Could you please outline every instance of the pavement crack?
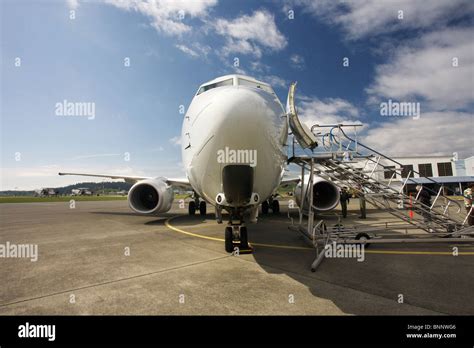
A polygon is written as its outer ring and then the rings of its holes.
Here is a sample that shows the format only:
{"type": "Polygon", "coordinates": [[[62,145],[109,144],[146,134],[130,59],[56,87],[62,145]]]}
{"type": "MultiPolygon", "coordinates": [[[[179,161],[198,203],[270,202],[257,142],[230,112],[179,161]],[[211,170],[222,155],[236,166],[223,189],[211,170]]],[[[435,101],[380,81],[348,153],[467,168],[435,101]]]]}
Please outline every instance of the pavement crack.
{"type": "Polygon", "coordinates": [[[0,308],[1,308],[17,304],[36,300],[72,292],[111,284],[149,276],[168,272],[194,266],[216,261],[231,257],[231,255],[227,255],[218,257],[207,260],[201,261],[196,262],[160,270],[132,276],[113,280],[104,282],[87,285],[80,287],[69,289],[48,294],[29,298],[4,304],[0,304],[0,308]]]}

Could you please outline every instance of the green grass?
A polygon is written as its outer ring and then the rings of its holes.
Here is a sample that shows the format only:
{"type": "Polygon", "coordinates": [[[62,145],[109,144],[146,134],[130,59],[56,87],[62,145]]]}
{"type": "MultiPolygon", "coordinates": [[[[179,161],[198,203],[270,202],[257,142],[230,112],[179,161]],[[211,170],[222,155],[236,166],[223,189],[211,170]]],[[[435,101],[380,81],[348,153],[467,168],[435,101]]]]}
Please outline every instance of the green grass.
{"type": "Polygon", "coordinates": [[[128,196],[69,196],[47,197],[20,196],[0,196],[0,203],[22,203],[45,202],[68,202],[72,199],[76,201],[105,201],[122,200],[126,200],[128,196]]]}

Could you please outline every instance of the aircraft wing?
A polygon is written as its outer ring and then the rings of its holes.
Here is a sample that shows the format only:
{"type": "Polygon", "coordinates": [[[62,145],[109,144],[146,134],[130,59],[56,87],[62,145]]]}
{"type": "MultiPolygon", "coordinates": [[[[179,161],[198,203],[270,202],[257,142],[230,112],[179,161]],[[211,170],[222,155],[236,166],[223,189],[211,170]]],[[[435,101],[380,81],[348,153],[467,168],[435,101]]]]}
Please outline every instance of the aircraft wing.
{"type": "MultiPolygon", "coordinates": [[[[149,179],[153,179],[153,177],[137,176],[120,175],[110,174],[83,173],[72,173],[60,172],[59,175],[71,175],[82,176],[97,177],[101,177],[113,179],[122,179],[126,182],[130,183],[134,183],[141,180],[149,179]]],[[[165,180],[169,185],[186,189],[192,188],[190,184],[188,179],[165,179],[165,180]]]]}
{"type": "Polygon", "coordinates": [[[179,187],[185,189],[192,189],[192,187],[187,178],[167,178],[166,181],[168,184],[174,187],[179,187]]]}
{"type": "Polygon", "coordinates": [[[57,173],[62,176],[65,175],[85,176],[94,177],[101,177],[113,179],[122,179],[126,181],[127,182],[134,183],[138,181],[147,179],[151,179],[153,177],[133,176],[122,175],[108,174],[86,173],[73,173],[59,172],[61,173],[57,173]]]}
{"type": "Polygon", "coordinates": [[[298,184],[300,181],[300,177],[296,176],[283,176],[283,177],[280,183],[280,187],[288,186],[288,185],[293,183],[298,184]]]}

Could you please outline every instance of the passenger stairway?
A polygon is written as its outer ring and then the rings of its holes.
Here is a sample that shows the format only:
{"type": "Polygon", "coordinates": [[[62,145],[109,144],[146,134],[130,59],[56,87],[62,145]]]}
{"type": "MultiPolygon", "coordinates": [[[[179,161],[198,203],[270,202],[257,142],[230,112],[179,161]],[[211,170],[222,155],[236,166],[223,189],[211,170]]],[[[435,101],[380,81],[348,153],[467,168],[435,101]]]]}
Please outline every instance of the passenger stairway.
{"type": "MultiPolygon", "coordinates": [[[[449,197],[452,193],[448,189],[431,178],[423,177],[417,172],[413,170],[404,170],[402,164],[378,152],[350,137],[342,129],[347,126],[340,125],[314,126],[310,129],[315,136],[320,139],[319,143],[324,147],[323,151],[308,157],[314,164],[313,170],[314,174],[331,181],[341,188],[344,187],[355,188],[358,195],[362,195],[366,202],[389,213],[400,220],[413,225],[429,233],[450,236],[472,231],[467,225],[468,216],[470,212],[466,214],[462,202],[449,197]],[[425,187],[433,198],[430,205],[422,204],[418,198],[419,193],[408,193],[407,184],[414,184],[421,181],[432,184],[436,189],[425,187]],[[331,127],[329,132],[316,132],[315,130],[322,127],[331,127]]],[[[298,157],[300,161],[302,157],[298,157]]]]}

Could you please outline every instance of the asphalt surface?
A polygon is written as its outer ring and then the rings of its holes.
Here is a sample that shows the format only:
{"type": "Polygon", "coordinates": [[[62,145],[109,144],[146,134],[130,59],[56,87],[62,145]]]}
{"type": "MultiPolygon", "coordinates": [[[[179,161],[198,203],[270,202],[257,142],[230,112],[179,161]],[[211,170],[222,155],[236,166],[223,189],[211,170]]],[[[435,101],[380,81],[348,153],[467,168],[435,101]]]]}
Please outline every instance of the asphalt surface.
{"type": "MultiPolygon", "coordinates": [[[[73,210],[67,203],[0,204],[0,244],[38,244],[38,260],[34,262],[27,258],[0,258],[0,315],[37,314],[154,314],[163,315],[200,314],[327,315],[474,314],[474,245],[441,244],[373,245],[368,249],[363,263],[351,258],[327,258],[314,274],[309,268],[316,255],[298,233],[288,229],[287,206],[282,202],[282,214],[260,217],[259,223],[249,225],[249,239],[255,249],[252,255],[229,255],[224,251],[223,234],[225,225],[217,225],[210,207],[206,217],[186,215],[187,211],[176,204],[170,212],[159,217],[141,216],[130,211],[126,201],[78,202],[73,210]],[[461,255],[452,256],[453,247],[458,247],[461,255]]],[[[362,224],[394,220],[385,213],[369,209],[367,221],[358,219],[356,202],[351,203],[345,224],[362,224]]],[[[336,211],[324,217],[329,225],[337,223],[336,211]]]]}

